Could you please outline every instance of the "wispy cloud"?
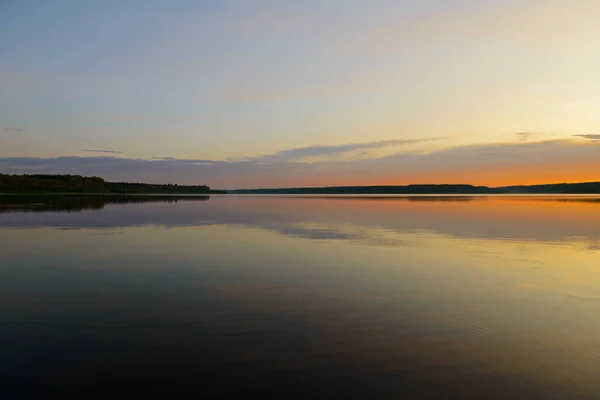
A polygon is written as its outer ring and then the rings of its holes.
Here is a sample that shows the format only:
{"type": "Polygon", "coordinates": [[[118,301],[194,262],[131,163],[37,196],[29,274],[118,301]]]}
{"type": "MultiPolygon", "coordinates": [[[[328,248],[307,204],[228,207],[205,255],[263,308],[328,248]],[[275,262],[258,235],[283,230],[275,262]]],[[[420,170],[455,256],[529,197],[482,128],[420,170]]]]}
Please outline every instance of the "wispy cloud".
{"type": "Polygon", "coordinates": [[[585,139],[588,139],[595,142],[600,141],[600,134],[579,134],[573,136],[583,138],[585,139]]]}
{"type": "Polygon", "coordinates": [[[4,128],[4,131],[9,132],[23,132],[23,129],[17,128],[4,128]]]}
{"type": "Polygon", "coordinates": [[[542,135],[542,133],[540,132],[518,132],[516,134],[521,141],[526,141],[531,138],[533,137],[542,135]]]}
{"type": "Polygon", "coordinates": [[[201,165],[213,165],[227,163],[227,161],[218,160],[200,159],[184,159],[172,157],[151,157],[151,160],[156,161],[160,161],[168,163],[192,164],[201,165]]]}
{"type": "Polygon", "coordinates": [[[109,150],[101,149],[83,149],[79,151],[85,152],[100,153],[119,154],[124,154],[124,152],[122,151],[109,150]]]}
{"type": "Polygon", "coordinates": [[[354,152],[358,152],[362,155],[366,154],[364,150],[371,149],[376,149],[406,145],[434,141],[444,139],[442,138],[427,138],[423,139],[399,139],[382,141],[378,141],[362,143],[355,143],[340,145],[318,145],[284,150],[274,153],[248,159],[250,161],[265,161],[269,162],[286,161],[294,161],[312,157],[335,156],[343,153],[354,152]]]}

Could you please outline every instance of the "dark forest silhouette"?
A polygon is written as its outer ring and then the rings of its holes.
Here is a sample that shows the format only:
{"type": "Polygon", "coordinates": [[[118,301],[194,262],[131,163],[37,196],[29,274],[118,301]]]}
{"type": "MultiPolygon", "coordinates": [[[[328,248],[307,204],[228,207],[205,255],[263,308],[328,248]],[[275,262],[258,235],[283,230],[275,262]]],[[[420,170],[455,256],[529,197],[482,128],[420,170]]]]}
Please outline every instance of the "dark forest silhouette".
{"type": "Polygon", "coordinates": [[[0,174],[0,192],[9,193],[105,193],[128,194],[207,194],[211,192],[210,187],[203,185],[152,184],[140,183],[114,182],[107,182],[103,179],[98,177],[85,177],[78,175],[8,175],[0,174]]]}

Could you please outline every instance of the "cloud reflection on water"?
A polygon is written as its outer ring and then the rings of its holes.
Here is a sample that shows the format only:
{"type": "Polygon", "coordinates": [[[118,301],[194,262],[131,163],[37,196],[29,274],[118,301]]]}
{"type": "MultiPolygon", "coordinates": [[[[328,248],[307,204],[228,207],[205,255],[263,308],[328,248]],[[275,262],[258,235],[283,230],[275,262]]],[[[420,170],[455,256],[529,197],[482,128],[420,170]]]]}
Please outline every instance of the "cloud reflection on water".
{"type": "Polygon", "coordinates": [[[408,245],[407,235],[427,232],[466,238],[561,243],[575,239],[587,242],[586,251],[596,251],[600,236],[600,198],[575,196],[569,197],[381,197],[281,197],[239,196],[187,197],[172,198],[163,196],[149,197],[72,196],[70,201],[62,203],[55,197],[50,201],[35,197],[17,202],[2,197],[0,207],[0,227],[23,228],[45,227],[67,229],[94,229],[157,226],[166,228],[221,225],[264,229],[287,236],[318,240],[344,240],[373,245],[408,245]],[[29,211],[24,219],[23,211],[29,211]]]}

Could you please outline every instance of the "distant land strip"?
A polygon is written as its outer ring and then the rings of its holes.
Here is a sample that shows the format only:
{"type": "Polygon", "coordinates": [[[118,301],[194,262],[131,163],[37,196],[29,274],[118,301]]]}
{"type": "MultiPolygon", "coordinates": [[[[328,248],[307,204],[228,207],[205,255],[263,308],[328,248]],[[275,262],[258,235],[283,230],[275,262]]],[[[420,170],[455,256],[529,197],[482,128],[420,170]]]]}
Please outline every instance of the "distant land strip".
{"type": "Polygon", "coordinates": [[[431,195],[442,194],[447,195],[496,194],[600,194],[600,182],[565,183],[553,184],[512,186],[497,187],[477,186],[466,184],[415,184],[400,186],[348,186],[254,189],[222,190],[214,190],[205,185],[151,184],[146,183],[108,182],[98,177],[88,177],[77,175],[44,175],[40,174],[26,175],[16,175],[0,174],[0,193],[93,193],[116,194],[255,194],[333,195],[340,194],[366,195],[371,194],[396,194],[400,195],[423,194],[431,195]]]}
{"type": "Polygon", "coordinates": [[[223,191],[211,190],[209,186],[201,185],[153,184],[120,182],[108,182],[98,177],[86,177],[78,175],[12,175],[0,174],[0,193],[15,193],[19,194],[30,193],[87,193],[110,194],[194,194],[203,195],[221,193],[226,193],[223,191]]]}
{"type": "Polygon", "coordinates": [[[230,190],[226,193],[235,194],[294,194],[298,195],[313,194],[333,195],[338,194],[397,194],[401,195],[416,194],[453,194],[457,195],[464,194],[600,194],[600,182],[586,182],[582,183],[567,183],[521,186],[492,187],[463,184],[417,184],[401,186],[353,186],[286,188],[262,189],[250,189],[230,190]]]}

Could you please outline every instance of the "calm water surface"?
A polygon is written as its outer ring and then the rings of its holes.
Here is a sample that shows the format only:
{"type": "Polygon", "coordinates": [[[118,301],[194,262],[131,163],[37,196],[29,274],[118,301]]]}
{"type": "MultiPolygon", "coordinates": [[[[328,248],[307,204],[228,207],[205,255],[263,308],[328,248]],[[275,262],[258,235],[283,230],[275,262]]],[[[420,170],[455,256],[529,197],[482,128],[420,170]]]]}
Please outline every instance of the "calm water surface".
{"type": "Polygon", "coordinates": [[[209,198],[119,197],[20,198],[0,195],[0,398],[110,398],[119,396],[176,398],[260,395],[264,398],[540,398],[573,399],[600,398],[600,197],[445,197],[441,198],[313,197],[306,198],[219,196],[209,198]]]}

